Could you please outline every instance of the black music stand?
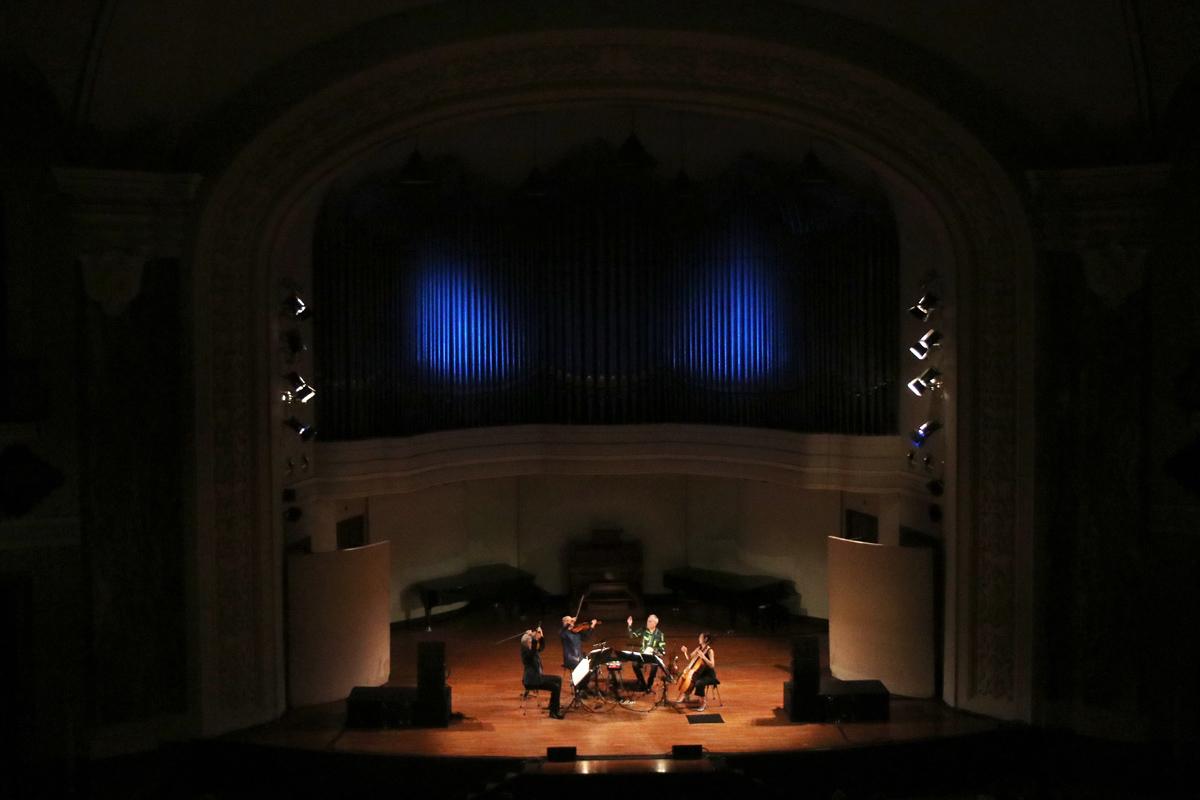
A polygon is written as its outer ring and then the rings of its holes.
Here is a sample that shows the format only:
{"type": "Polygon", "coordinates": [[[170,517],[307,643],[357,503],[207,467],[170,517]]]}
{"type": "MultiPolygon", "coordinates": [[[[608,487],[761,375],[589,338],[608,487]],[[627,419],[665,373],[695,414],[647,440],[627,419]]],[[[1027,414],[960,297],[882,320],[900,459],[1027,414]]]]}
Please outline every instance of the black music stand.
{"type": "Polygon", "coordinates": [[[651,663],[656,663],[659,667],[661,675],[661,694],[652,707],[653,708],[665,705],[674,707],[674,704],[667,698],[668,686],[674,682],[674,679],[664,660],[661,656],[654,654],[651,663]]]}

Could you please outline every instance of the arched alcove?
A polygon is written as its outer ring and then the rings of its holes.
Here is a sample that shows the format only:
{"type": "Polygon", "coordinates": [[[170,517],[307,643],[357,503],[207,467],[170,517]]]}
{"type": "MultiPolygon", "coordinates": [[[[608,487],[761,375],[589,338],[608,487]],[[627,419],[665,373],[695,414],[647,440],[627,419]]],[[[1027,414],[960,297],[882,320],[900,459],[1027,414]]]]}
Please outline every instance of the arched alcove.
{"type": "MultiPolygon", "coordinates": [[[[1030,479],[1031,311],[1027,302],[1033,257],[1025,216],[1010,180],[978,142],[932,104],[877,75],[804,50],[749,39],[684,32],[560,31],[472,41],[404,54],[310,96],[260,132],[208,187],[192,254],[195,319],[197,540],[194,585],[202,728],[209,733],[268,719],[283,710],[282,569],[279,492],[283,479],[275,355],[281,277],[304,255],[303,235],[328,183],[379,150],[421,132],[507,113],[597,104],[634,104],[769,122],[772,126],[839,143],[884,181],[901,222],[901,248],[937,249],[953,293],[958,367],[948,385],[946,417],[953,502],[948,510],[947,699],[964,708],[1017,718],[1030,716],[1030,479]]],[[[490,436],[484,431],[419,437],[392,451],[393,464],[375,467],[374,479],[428,481],[545,470],[559,458],[576,464],[631,457],[676,473],[757,469],[775,483],[827,482],[840,456],[878,458],[878,472],[903,475],[903,442],[895,442],[894,456],[867,444],[824,441],[813,457],[814,441],[764,442],[760,432],[682,428],[618,443],[610,430],[532,427],[490,436]]],[[[334,484],[354,477],[319,465],[317,476],[334,484]]],[[[870,470],[841,471],[861,481],[870,470]]]]}

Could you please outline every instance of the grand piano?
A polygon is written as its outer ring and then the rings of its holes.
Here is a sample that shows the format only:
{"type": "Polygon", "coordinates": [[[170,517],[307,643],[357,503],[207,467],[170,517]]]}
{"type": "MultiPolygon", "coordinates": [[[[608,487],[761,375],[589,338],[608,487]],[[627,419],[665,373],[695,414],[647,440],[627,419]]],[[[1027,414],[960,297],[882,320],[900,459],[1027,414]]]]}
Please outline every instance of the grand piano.
{"type": "Polygon", "coordinates": [[[461,573],[415,583],[414,588],[418,593],[425,611],[426,629],[430,630],[431,611],[434,606],[462,601],[475,602],[483,601],[503,604],[506,609],[518,609],[536,604],[540,607],[544,604],[544,592],[534,584],[535,578],[533,574],[504,563],[496,563],[472,567],[461,573]]]}
{"type": "Polygon", "coordinates": [[[797,594],[794,581],[767,575],[745,575],[692,567],[680,567],[666,570],[663,574],[663,586],[680,596],[728,606],[731,628],[735,626],[738,611],[744,612],[753,623],[760,619],[760,608],[777,608],[782,601],[797,594]]]}

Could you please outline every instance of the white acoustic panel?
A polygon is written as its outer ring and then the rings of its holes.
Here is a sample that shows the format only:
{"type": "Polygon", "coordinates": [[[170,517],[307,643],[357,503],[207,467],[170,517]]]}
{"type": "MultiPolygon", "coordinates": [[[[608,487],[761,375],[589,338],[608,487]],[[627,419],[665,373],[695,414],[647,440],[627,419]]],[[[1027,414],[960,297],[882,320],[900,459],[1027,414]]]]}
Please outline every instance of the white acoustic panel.
{"type": "Polygon", "coordinates": [[[881,680],[892,694],[914,697],[933,696],[935,660],[932,551],[928,549],[874,544],[828,537],[829,638],[830,666],[834,677],[845,680],[881,680]]]}
{"type": "Polygon", "coordinates": [[[345,698],[354,686],[384,684],[390,675],[390,546],[386,541],[358,548],[290,556],[288,560],[288,702],[291,707],[319,704],[345,698]]]}

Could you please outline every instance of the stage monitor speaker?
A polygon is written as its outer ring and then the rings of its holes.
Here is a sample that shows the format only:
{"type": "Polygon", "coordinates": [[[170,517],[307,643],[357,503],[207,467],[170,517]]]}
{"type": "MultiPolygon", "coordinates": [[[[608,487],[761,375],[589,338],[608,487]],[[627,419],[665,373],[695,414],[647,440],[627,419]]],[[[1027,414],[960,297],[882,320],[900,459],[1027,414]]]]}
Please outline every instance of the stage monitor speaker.
{"type": "Polygon", "coordinates": [[[347,709],[346,728],[382,728],[407,726],[412,723],[417,697],[416,687],[390,686],[359,686],[352,689],[347,699],[347,709]]]}
{"type": "Polygon", "coordinates": [[[821,680],[821,698],[823,702],[826,720],[832,722],[844,722],[885,721],[889,719],[890,694],[883,683],[877,680],[865,680],[843,681],[831,678],[821,680]]]}
{"type": "Polygon", "coordinates": [[[451,687],[444,685],[440,687],[417,687],[416,700],[413,710],[413,725],[419,727],[448,727],[451,713],[451,687]]]}
{"type": "Polygon", "coordinates": [[[445,643],[441,641],[418,642],[417,688],[426,689],[435,694],[445,685],[446,672],[445,643]]]}
{"type": "Polygon", "coordinates": [[[784,706],[792,722],[818,722],[823,720],[823,705],[819,695],[820,683],[819,650],[818,637],[809,635],[796,638],[792,644],[792,679],[785,687],[784,706]]]}
{"type": "Polygon", "coordinates": [[[820,677],[818,637],[810,635],[798,637],[792,642],[792,680],[794,691],[801,694],[817,694],[819,690],[820,677]]]}
{"type": "Polygon", "coordinates": [[[702,757],[703,753],[703,746],[699,744],[677,744],[672,746],[672,758],[677,759],[698,759],[702,757]]]}
{"type": "Polygon", "coordinates": [[[568,762],[575,761],[577,757],[577,749],[573,746],[551,746],[547,748],[547,760],[551,762],[568,762]]]}

